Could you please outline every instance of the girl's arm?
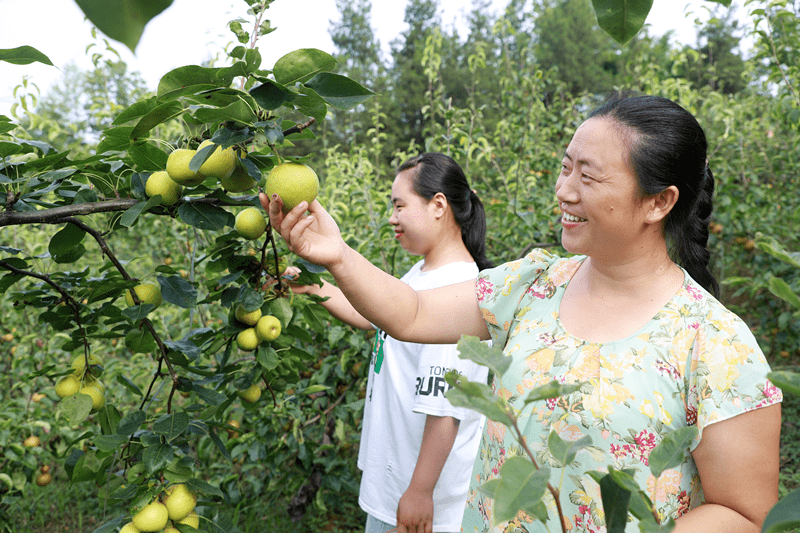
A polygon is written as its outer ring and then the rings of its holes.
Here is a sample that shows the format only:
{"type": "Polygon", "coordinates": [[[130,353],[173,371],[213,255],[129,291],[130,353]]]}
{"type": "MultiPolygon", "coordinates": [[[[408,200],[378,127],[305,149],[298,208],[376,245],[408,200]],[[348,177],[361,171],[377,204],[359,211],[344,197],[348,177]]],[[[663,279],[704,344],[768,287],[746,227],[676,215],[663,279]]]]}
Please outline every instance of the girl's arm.
{"type": "Polygon", "coordinates": [[[374,329],[371,323],[358,313],[355,309],[345,297],[341,290],[337,287],[322,280],[322,286],[314,285],[290,285],[291,290],[299,294],[311,294],[325,298],[329,298],[320,304],[332,315],[341,321],[354,327],[364,330],[370,330],[374,329]]]}
{"type": "Polygon", "coordinates": [[[338,287],[360,315],[398,340],[422,343],[456,343],[462,335],[476,336],[485,340],[490,337],[477,303],[474,280],[427,291],[416,292],[403,282],[377,268],[345,243],[335,222],[316,199],[310,206],[304,201],[286,215],[282,215],[280,199],[276,196],[271,200],[263,192],[260,197],[263,206],[268,210],[271,225],[280,232],[292,252],[312,263],[325,267],[333,276],[338,287]],[[307,216],[303,215],[307,209],[311,214],[307,216]]]}
{"type": "Polygon", "coordinates": [[[427,415],[420,451],[412,478],[409,486],[399,501],[397,512],[397,533],[430,533],[432,529],[434,511],[433,492],[457,436],[459,425],[459,420],[448,416],[443,417],[427,415]]]}

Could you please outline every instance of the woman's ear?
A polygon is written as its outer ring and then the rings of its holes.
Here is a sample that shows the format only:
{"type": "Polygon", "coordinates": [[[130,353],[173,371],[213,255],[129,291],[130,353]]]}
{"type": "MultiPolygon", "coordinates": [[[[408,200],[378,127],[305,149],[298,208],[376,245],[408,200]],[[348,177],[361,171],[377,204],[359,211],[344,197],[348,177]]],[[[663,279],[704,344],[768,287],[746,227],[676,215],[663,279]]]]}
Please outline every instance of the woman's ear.
{"type": "Polygon", "coordinates": [[[647,215],[646,221],[653,224],[661,222],[666,217],[676,204],[679,196],[679,191],[676,186],[671,185],[651,198],[651,202],[650,209],[647,215]]]}
{"type": "Polygon", "coordinates": [[[437,218],[441,218],[447,212],[448,204],[449,206],[446,196],[441,192],[437,192],[434,196],[430,201],[430,203],[434,210],[434,216],[437,218]]]}

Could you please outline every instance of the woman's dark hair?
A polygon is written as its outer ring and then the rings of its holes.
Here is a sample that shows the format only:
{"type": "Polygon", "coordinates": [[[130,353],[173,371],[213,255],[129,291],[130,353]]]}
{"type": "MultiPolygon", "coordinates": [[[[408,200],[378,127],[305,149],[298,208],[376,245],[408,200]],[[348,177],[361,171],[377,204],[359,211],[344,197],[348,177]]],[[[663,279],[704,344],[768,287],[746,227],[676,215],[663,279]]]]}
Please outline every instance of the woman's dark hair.
{"type": "Polygon", "coordinates": [[[416,169],[411,180],[416,193],[429,201],[440,191],[445,196],[452,210],[455,219],[461,230],[462,240],[480,270],[492,267],[492,263],[485,256],[486,219],[484,208],[476,193],[472,190],[461,167],[450,157],[441,153],[431,152],[412,157],[401,164],[397,169],[397,173],[411,169],[416,169]]]}
{"type": "Polygon", "coordinates": [[[618,94],[613,96],[603,105],[591,113],[590,117],[607,117],[628,128],[633,134],[630,138],[630,162],[644,196],[656,195],[672,185],[678,188],[679,196],[676,204],[665,219],[665,233],[673,254],[694,280],[716,297],[719,293],[719,285],[709,269],[710,253],[707,246],[714,188],[714,179],[707,162],[707,143],[704,131],[692,114],[671,100],[662,97],[618,94]]]}

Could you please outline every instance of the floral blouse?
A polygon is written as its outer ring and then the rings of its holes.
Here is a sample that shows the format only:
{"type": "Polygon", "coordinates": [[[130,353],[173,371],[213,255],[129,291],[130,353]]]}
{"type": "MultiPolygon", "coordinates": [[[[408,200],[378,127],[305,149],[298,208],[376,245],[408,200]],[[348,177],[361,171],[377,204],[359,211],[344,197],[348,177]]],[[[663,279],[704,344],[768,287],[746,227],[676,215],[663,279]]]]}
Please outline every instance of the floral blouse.
{"type": "MultiPolygon", "coordinates": [[[[686,274],[683,286],[641,330],[624,339],[602,343],[586,342],[569,334],[559,322],[559,307],[566,285],[585,257],[560,258],[540,249],[524,258],[481,273],[476,284],[478,302],[494,343],[504,347],[504,354],[513,358],[506,374],[494,377],[493,392],[509,401],[515,410],[529,446],[539,464],[551,467],[551,484],[561,484],[561,503],[570,532],[606,531],[599,485],[585,473],[590,470],[635,469],[637,482],[647,492],[661,516],[677,518],[703,501],[702,486],[692,457],[687,452],[681,465],[654,479],[648,469],[648,455],[667,432],[695,424],[699,431],[691,449],[699,445],[703,429],[711,423],[782,401],[782,393],[765,378],[770,368],[748,327],[686,274]],[[548,453],[547,438],[553,429],[564,440],[575,441],[589,434],[593,444],[577,453],[576,462],[564,472],[548,453]],[[526,393],[555,379],[565,384],[583,382],[587,385],[570,395],[524,406],[526,393]]],[[[492,500],[479,492],[478,487],[496,476],[507,457],[525,455],[504,425],[488,420],[474,467],[462,528],[466,532],[546,532],[545,525],[521,512],[514,520],[492,527],[492,500]]],[[[550,531],[560,531],[554,499],[546,492],[550,531]]],[[[638,531],[633,516],[627,530],[638,531]]]]}

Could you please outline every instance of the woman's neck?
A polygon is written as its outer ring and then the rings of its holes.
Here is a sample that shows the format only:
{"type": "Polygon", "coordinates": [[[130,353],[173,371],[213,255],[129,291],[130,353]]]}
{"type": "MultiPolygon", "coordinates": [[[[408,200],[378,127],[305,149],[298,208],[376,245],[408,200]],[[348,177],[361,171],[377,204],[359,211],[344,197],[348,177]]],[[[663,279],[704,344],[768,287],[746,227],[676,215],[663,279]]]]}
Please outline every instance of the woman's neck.
{"type": "Polygon", "coordinates": [[[422,272],[434,270],[448,264],[456,262],[474,262],[474,260],[461,239],[460,227],[458,231],[457,235],[452,232],[440,239],[424,257],[424,263],[421,268],[422,272]]]}

